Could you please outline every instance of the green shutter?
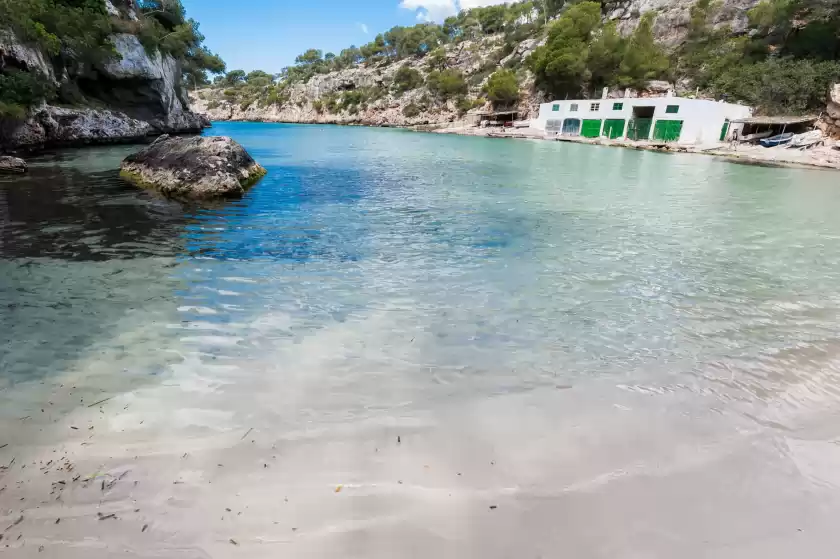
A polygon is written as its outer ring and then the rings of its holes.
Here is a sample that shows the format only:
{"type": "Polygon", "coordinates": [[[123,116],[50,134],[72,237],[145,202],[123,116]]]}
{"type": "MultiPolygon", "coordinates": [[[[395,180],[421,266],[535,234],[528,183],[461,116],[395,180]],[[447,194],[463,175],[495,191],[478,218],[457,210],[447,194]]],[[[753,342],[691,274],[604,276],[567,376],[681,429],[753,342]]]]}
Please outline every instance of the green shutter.
{"type": "Polygon", "coordinates": [[[683,121],[673,120],[659,120],[655,123],[653,136],[654,140],[669,142],[679,140],[683,123],[683,121]]]}
{"type": "Polygon", "coordinates": [[[559,111],[560,106],[558,105],[560,104],[553,104],[552,107],[552,111],[555,112],[559,111]]]}
{"type": "Polygon", "coordinates": [[[611,139],[619,138],[623,136],[625,123],[625,119],[608,119],[604,121],[603,135],[611,139]]]}
{"type": "Polygon", "coordinates": [[[678,113],[679,109],[679,105],[668,105],[666,106],[666,110],[665,112],[670,114],[674,114],[678,113]]]}
{"type": "Polygon", "coordinates": [[[638,118],[630,120],[628,127],[628,131],[627,138],[633,140],[648,140],[650,137],[650,132],[652,123],[652,119],[638,118]]]}
{"type": "Polygon", "coordinates": [[[719,140],[722,142],[726,139],[726,135],[727,135],[730,122],[727,118],[722,127],[720,136],[719,140]]]}
{"type": "Polygon", "coordinates": [[[600,136],[601,130],[601,125],[602,121],[599,119],[585,119],[582,123],[581,132],[581,136],[592,138],[596,138],[600,136]]]}
{"type": "Polygon", "coordinates": [[[613,103],[613,110],[622,110],[623,108],[623,103],[617,102],[618,103],[613,103]]]}

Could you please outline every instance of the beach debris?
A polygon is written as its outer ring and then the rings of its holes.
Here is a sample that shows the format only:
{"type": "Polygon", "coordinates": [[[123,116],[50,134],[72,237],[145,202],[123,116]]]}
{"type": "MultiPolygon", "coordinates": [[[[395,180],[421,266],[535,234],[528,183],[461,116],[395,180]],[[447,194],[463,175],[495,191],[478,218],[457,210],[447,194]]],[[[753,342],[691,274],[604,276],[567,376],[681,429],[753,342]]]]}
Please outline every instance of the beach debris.
{"type": "Polygon", "coordinates": [[[117,517],[115,513],[111,513],[106,515],[103,515],[100,511],[97,515],[100,521],[102,520],[113,519],[117,519],[117,517]]]}
{"type": "Polygon", "coordinates": [[[490,505],[489,508],[490,510],[494,510],[498,508],[497,505],[490,505]]]}
{"type": "Polygon", "coordinates": [[[108,401],[114,397],[112,396],[98,401],[94,403],[89,405],[88,407],[91,408],[108,401]]]}
{"type": "Polygon", "coordinates": [[[148,524],[144,524],[141,530],[141,533],[145,532],[148,528],[148,524]]]}
{"type": "Polygon", "coordinates": [[[343,486],[342,484],[338,484],[335,488],[334,492],[337,493],[341,492],[343,488],[343,486]]]}
{"type": "Polygon", "coordinates": [[[242,436],[240,440],[244,440],[253,430],[253,428],[249,428],[247,432],[242,436]]]}
{"type": "Polygon", "coordinates": [[[38,549],[39,552],[43,552],[45,548],[44,547],[43,545],[40,545],[38,549]]]}
{"type": "Polygon", "coordinates": [[[54,524],[56,524],[56,525],[60,523],[61,522],[61,518],[58,518],[56,519],[54,524]]]}
{"type": "Polygon", "coordinates": [[[398,434],[397,439],[397,443],[400,444],[401,444],[401,438],[398,434]]]}
{"type": "Polygon", "coordinates": [[[9,530],[13,528],[24,521],[24,516],[22,515],[5,529],[4,532],[9,530]]]}
{"type": "Polygon", "coordinates": [[[74,426],[70,426],[71,429],[74,430],[78,430],[78,427],[74,426]]]}
{"type": "Polygon", "coordinates": [[[0,449],[2,449],[8,446],[8,443],[2,445],[0,445],[0,449]]]}
{"type": "Polygon", "coordinates": [[[231,538],[230,537],[229,542],[232,544],[236,546],[240,545],[239,544],[235,539],[231,538]]]}

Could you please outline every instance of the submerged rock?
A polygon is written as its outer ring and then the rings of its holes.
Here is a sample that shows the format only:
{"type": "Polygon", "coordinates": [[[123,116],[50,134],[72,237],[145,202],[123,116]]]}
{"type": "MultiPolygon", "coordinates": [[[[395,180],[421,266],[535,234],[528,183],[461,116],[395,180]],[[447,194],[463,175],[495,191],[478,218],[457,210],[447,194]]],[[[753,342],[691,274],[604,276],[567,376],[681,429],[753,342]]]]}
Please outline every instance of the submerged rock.
{"type": "Polygon", "coordinates": [[[124,159],[121,165],[121,176],[135,185],[160,191],[164,195],[179,198],[206,199],[239,196],[266,174],[266,170],[253,159],[240,144],[228,137],[171,137],[165,134],[148,146],[124,159]]]}
{"type": "Polygon", "coordinates": [[[8,156],[0,156],[0,173],[23,173],[27,171],[27,166],[24,160],[16,157],[8,156]]]}

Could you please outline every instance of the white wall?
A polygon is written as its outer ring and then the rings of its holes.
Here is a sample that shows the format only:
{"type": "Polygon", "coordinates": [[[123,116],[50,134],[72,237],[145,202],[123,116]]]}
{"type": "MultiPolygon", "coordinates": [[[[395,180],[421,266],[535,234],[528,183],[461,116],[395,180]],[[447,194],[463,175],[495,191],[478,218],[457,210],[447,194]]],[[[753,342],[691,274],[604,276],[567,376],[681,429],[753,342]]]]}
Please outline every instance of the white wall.
{"type": "Polygon", "coordinates": [[[679,144],[698,144],[718,142],[721,129],[726,119],[732,120],[751,116],[751,109],[745,106],[713,101],[673,97],[650,98],[599,99],[587,100],[560,100],[541,104],[537,118],[531,122],[531,127],[540,130],[545,130],[547,120],[552,119],[562,120],[566,118],[595,119],[625,119],[625,132],[635,106],[654,107],[654,127],[657,120],[682,120],[683,124],[679,144]],[[678,113],[665,113],[667,105],[678,105],[678,113]],[[620,103],[622,108],[618,110],[613,109],[615,103],[620,103]],[[595,103],[599,104],[597,110],[591,109],[595,103]],[[571,111],[573,105],[577,105],[577,111],[571,111]],[[551,110],[555,106],[559,107],[557,111],[551,110]]]}

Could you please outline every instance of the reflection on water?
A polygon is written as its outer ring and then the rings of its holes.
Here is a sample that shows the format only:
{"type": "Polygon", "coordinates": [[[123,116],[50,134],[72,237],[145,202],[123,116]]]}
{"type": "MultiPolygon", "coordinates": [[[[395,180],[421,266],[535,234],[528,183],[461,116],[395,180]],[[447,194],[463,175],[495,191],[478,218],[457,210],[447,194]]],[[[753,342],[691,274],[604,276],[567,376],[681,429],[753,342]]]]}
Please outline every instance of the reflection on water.
{"type": "MultiPolygon", "coordinates": [[[[829,429],[822,415],[837,409],[840,290],[840,192],[832,173],[737,166],[706,158],[543,142],[507,142],[370,129],[230,123],[212,131],[235,136],[270,173],[242,199],[212,206],[182,206],[120,183],[114,169],[129,147],[84,150],[36,160],[30,176],[0,179],[0,365],[0,388],[29,379],[92,374],[116,393],[140,382],[163,387],[147,398],[157,406],[156,452],[174,454],[166,437],[248,427],[298,440],[303,432],[327,445],[376,426],[408,420],[415,427],[441,422],[423,460],[451,463],[505,448],[517,467],[487,477],[487,487],[524,487],[537,496],[599,491],[613,479],[697,470],[731,488],[775,456],[775,443],[755,447],[732,436],[752,437],[756,428],[785,433],[807,426],[829,429]]],[[[669,522],[667,497],[695,488],[717,504],[708,510],[736,510],[730,491],[668,478],[648,518],[669,522]]],[[[787,440],[786,452],[802,471],[815,467],[803,448],[787,440]]],[[[294,447],[289,460],[305,463],[311,449],[294,447]]],[[[806,490],[778,501],[803,505],[806,490]]],[[[558,513],[529,504],[537,519],[558,513]]],[[[133,415],[113,427],[139,429],[133,415]]],[[[604,511],[601,526],[624,524],[604,511]]],[[[613,511],[615,494],[609,500],[590,507],[613,511]]],[[[764,503],[758,485],[747,501],[764,503]]],[[[301,465],[295,476],[319,475],[301,465]]],[[[363,460],[349,471],[369,473],[363,460]]]]}

